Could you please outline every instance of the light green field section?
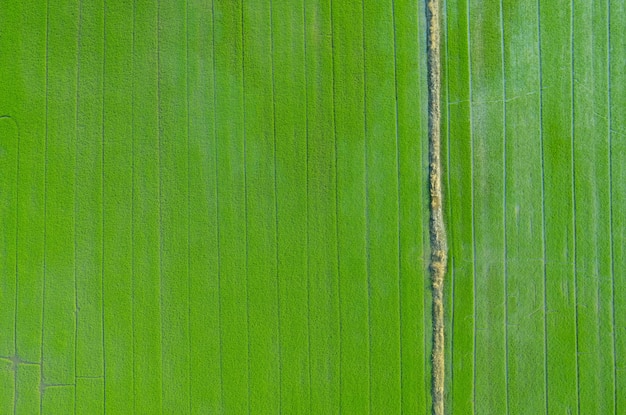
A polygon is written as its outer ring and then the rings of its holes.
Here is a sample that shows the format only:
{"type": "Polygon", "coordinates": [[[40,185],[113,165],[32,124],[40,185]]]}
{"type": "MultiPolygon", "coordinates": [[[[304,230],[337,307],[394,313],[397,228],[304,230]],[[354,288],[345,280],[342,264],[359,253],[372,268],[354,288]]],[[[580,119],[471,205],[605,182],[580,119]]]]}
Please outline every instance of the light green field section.
{"type": "MultiPolygon", "coordinates": [[[[425,11],[419,0],[356,1],[306,0],[223,1],[1,0],[0,15],[0,413],[33,414],[190,414],[229,413],[299,414],[424,413],[430,412],[430,304],[428,276],[427,109],[425,11]]],[[[595,285],[579,283],[579,294],[591,302],[595,285]]],[[[580,215],[576,240],[583,250],[584,218],[580,215]]],[[[594,189],[578,186],[577,198],[589,198],[594,189]]],[[[580,166],[577,176],[591,173],[594,163],[580,166]]],[[[580,253],[578,269],[593,268],[580,253]]],[[[514,345],[520,350],[527,340],[519,334],[514,345]]],[[[602,384],[581,381],[581,387],[598,388],[602,384]]],[[[595,345],[581,338],[581,352],[595,345]]],[[[541,199],[532,186],[526,191],[541,199]]]]}
{"type": "Polygon", "coordinates": [[[618,414],[626,411],[626,388],[624,324],[625,307],[624,252],[626,124],[624,114],[626,25],[624,1],[519,1],[447,0],[445,4],[444,81],[444,124],[447,164],[447,206],[451,256],[447,293],[447,411],[452,414],[516,414],[618,414]]]}

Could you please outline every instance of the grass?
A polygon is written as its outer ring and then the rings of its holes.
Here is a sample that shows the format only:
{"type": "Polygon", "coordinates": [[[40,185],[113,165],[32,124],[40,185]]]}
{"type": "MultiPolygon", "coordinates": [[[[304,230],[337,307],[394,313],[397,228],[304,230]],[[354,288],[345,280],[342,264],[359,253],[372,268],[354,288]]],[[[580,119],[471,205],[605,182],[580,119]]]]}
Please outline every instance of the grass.
{"type": "Polygon", "coordinates": [[[0,9],[4,29],[0,41],[0,216],[3,231],[0,246],[0,407],[2,413],[312,413],[424,413],[430,409],[430,300],[427,267],[427,107],[424,5],[416,1],[359,2],[266,0],[259,2],[191,0],[184,2],[65,1],[58,3],[6,0],[0,9]]]}

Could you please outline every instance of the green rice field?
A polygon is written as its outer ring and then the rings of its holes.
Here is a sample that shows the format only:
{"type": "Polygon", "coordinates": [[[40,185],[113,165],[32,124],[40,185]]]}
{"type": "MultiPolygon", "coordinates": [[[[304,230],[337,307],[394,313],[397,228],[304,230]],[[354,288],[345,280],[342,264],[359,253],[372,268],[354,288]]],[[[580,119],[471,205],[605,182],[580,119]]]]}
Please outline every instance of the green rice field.
{"type": "Polygon", "coordinates": [[[343,413],[426,413],[430,406],[427,192],[427,101],[424,5],[415,1],[351,2],[270,0],[238,1],[2,0],[0,10],[0,118],[2,225],[0,279],[0,413],[34,414],[343,413]]]}
{"type": "Polygon", "coordinates": [[[626,412],[626,167],[626,3],[622,0],[551,0],[525,1],[445,0],[444,119],[448,165],[446,191],[451,260],[446,291],[447,333],[446,376],[447,410],[455,414],[621,414],[626,412]]]}
{"type": "MultiPolygon", "coordinates": [[[[0,0],[0,414],[346,414],[432,414],[432,306],[429,221],[429,102],[426,0],[0,0]]],[[[445,286],[445,412],[451,414],[626,414],[626,0],[441,0],[441,68],[444,211],[450,251],[445,286]]]]}

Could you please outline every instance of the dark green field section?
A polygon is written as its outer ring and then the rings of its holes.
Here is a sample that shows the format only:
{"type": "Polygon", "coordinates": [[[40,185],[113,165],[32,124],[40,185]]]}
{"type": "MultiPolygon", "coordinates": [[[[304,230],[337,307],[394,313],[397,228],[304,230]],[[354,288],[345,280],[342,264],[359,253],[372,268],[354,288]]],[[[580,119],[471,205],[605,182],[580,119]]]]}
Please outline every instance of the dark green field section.
{"type": "Polygon", "coordinates": [[[446,286],[447,338],[447,412],[457,414],[626,414],[626,111],[626,3],[622,0],[555,0],[519,1],[449,0],[445,3],[444,82],[444,124],[447,164],[447,216],[451,253],[450,271],[446,286]]]}
{"type": "MultiPolygon", "coordinates": [[[[238,414],[427,413],[430,409],[430,299],[428,291],[427,112],[425,9],[422,1],[256,0],[173,1],[71,0],[1,0],[0,11],[0,414],[238,414]]],[[[597,363],[611,364],[612,309],[604,307],[612,279],[582,279],[596,268],[579,255],[578,305],[592,307],[597,287],[601,290],[600,337],[580,337],[580,387],[600,391],[604,384],[581,376],[597,363]]],[[[615,243],[609,244],[607,220],[589,221],[596,211],[579,209],[576,223],[566,217],[572,253],[595,247],[606,257],[621,260],[621,216],[614,214],[615,243]]],[[[595,160],[606,160],[608,141],[588,156],[590,120],[596,120],[605,137],[610,126],[583,110],[575,125],[583,138],[577,145],[576,178],[596,172],[595,160]]],[[[559,296],[548,299],[564,311],[553,316],[569,324],[562,329],[551,319],[548,329],[563,331],[566,341],[574,341],[573,306],[559,296]]],[[[606,215],[610,192],[577,182],[575,201],[601,194],[597,211],[606,215]]],[[[604,99],[591,84],[574,90],[581,108],[604,99]]],[[[522,177],[529,186],[509,188],[540,199],[535,173],[522,177]]],[[[550,209],[574,200],[571,193],[552,192],[550,209]]],[[[614,164],[614,202],[619,203],[622,169],[614,164]]],[[[580,307],[579,330],[591,327],[596,318],[580,307]]],[[[543,308],[527,320],[542,338],[543,308]]],[[[574,370],[575,355],[559,355],[556,345],[549,345],[568,370],[574,370]]],[[[573,284],[574,270],[557,261],[550,273],[564,269],[567,284],[573,284]]],[[[547,251],[556,261],[560,251],[556,232],[547,251]]],[[[514,222],[510,215],[509,252],[513,254],[514,222]]],[[[454,403],[463,383],[455,370],[454,403]]],[[[520,316],[530,305],[526,290],[519,307],[520,316]]],[[[622,105],[618,95],[599,112],[622,105]]],[[[600,164],[598,181],[606,179],[608,164],[600,164]]],[[[513,337],[509,346],[521,350],[523,338],[513,337]]],[[[455,313],[468,312],[466,303],[455,303],[455,313]]],[[[536,275],[538,293],[543,292],[541,268],[536,275]]],[[[459,153],[459,167],[468,165],[467,153],[459,153]]],[[[609,262],[601,262],[602,276],[609,276],[609,262]]],[[[499,343],[493,345],[494,356],[504,356],[499,343]]],[[[610,131],[623,125],[616,114],[610,131]]],[[[528,378],[528,365],[514,381],[528,378]]],[[[537,102],[537,94],[518,102],[537,102]]],[[[487,291],[496,298],[503,287],[487,291]]],[[[531,261],[510,266],[531,268],[531,261]]],[[[559,80],[556,66],[549,74],[559,80]]]]}

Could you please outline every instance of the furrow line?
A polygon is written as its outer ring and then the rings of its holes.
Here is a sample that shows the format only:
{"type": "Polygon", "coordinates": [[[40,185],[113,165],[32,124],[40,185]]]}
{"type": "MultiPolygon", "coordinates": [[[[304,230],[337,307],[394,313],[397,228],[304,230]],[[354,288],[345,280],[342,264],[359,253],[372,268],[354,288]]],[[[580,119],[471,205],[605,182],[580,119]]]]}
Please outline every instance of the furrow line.
{"type": "Polygon", "coordinates": [[[539,86],[540,112],[539,116],[540,136],[541,178],[541,188],[542,204],[541,209],[542,213],[542,217],[543,271],[543,281],[544,335],[544,381],[545,411],[547,415],[549,412],[548,374],[548,354],[547,303],[547,241],[546,237],[547,233],[546,228],[545,200],[546,196],[545,185],[545,155],[544,132],[543,122],[544,118],[543,101],[543,84],[542,50],[541,45],[542,40],[541,31],[541,1],[537,0],[537,19],[538,41],[538,63],[539,86]]]}

